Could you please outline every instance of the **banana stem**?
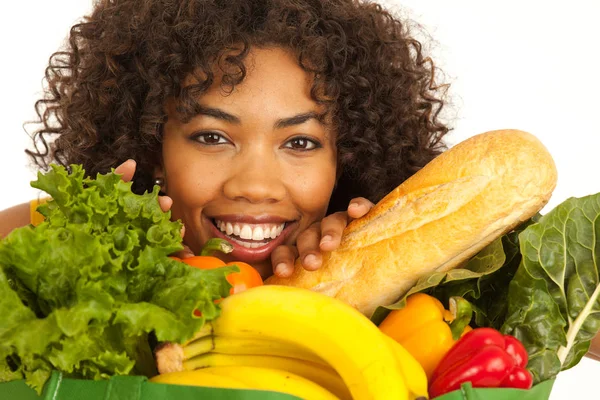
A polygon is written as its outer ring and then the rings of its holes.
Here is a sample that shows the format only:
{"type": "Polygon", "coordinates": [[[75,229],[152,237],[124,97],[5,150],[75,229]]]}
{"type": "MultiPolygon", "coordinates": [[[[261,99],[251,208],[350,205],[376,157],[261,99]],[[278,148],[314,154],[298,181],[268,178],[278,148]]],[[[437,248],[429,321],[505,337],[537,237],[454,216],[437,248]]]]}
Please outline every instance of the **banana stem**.
{"type": "Polygon", "coordinates": [[[212,336],[213,332],[213,327],[211,323],[210,322],[206,322],[201,328],[200,330],[196,332],[192,338],[183,344],[183,346],[186,346],[195,341],[203,338],[208,336],[212,336]]]}
{"type": "Polygon", "coordinates": [[[215,344],[212,336],[194,341],[183,347],[184,357],[184,361],[190,359],[199,355],[207,353],[215,349],[215,344]]]}
{"type": "Polygon", "coordinates": [[[210,358],[208,355],[212,353],[208,353],[206,354],[202,354],[187,360],[183,361],[183,369],[189,371],[208,367],[212,366],[210,362],[210,358]]]}

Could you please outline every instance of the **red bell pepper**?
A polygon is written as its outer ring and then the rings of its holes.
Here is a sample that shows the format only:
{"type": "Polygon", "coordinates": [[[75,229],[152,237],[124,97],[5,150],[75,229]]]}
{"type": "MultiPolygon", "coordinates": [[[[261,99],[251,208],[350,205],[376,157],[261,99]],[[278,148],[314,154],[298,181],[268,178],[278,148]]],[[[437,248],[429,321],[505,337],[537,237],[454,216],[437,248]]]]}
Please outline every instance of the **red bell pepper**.
{"type": "Polygon", "coordinates": [[[528,354],[521,342],[515,337],[503,334],[493,328],[476,328],[461,337],[442,359],[434,371],[430,380],[429,393],[431,398],[459,389],[464,382],[470,381],[473,387],[508,387],[528,389],[532,387],[532,374],[525,368],[528,361],[528,354]]]}

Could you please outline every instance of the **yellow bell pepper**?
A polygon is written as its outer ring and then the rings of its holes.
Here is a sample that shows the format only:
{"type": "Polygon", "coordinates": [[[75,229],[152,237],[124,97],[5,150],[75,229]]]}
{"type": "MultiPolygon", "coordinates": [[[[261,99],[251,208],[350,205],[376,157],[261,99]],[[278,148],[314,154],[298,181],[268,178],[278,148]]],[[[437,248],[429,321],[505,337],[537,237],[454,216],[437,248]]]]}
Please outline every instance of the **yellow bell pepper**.
{"type": "Polygon", "coordinates": [[[457,340],[468,331],[472,329],[468,324],[471,318],[472,310],[469,302],[459,297],[451,297],[450,302],[450,310],[446,310],[441,302],[437,299],[424,293],[416,293],[407,298],[405,307],[391,311],[385,319],[378,325],[381,331],[401,344],[421,365],[425,371],[429,380],[435,368],[457,340]]]}

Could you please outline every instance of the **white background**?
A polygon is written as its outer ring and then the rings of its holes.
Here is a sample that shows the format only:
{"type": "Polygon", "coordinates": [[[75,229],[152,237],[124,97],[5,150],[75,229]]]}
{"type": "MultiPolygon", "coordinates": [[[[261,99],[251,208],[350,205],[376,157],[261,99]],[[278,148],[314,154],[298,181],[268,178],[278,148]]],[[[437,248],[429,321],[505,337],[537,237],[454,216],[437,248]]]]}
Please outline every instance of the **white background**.
{"type": "MultiPolygon", "coordinates": [[[[487,1],[382,0],[390,8],[419,21],[434,40],[430,49],[437,64],[442,67],[447,79],[452,85],[450,91],[453,106],[447,116],[452,118],[454,132],[447,138],[450,146],[472,135],[494,129],[515,128],[528,131],[538,136],[546,145],[556,161],[559,173],[558,185],[543,214],[570,196],[582,196],[600,192],[598,157],[600,141],[600,125],[597,118],[600,106],[600,61],[598,41],[600,37],[600,1],[573,0],[569,2],[521,0],[487,1]]],[[[34,117],[33,105],[41,88],[43,73],[49,56],[61,45],[71,25],[90,9],[90,0],[25,0],[11,3],[11,11],[4,8],[0,14],[0,115],[3,125],[0,137],[0,209],[28,200],[37,194],[28,184],[35,176],[22,150],[30,143],[21,125],[34,117]]],[[[576,367],[559,375],[551,399],[564,399],[580,395],[587,398],[597,397],[600,375],[600,363],[584,358],[576,367]]]]}

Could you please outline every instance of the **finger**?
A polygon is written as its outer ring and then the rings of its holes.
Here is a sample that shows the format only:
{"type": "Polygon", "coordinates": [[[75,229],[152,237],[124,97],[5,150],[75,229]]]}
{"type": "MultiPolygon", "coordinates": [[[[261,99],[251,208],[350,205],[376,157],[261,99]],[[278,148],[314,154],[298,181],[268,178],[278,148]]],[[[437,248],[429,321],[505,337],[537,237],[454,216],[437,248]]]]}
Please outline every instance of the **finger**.
{"type": "Polygon", "coordinates": [[[354,219],[359,218],[367,214],[370,209],[375,205],[367,199],[362,197],[358,197],[351,200],[350,204],[348,208],[348,215],[354,219]]]}
{"type": "Polygon", "coordinates": [[[171,198],[168,196],[159,196],[158,199],[161,210],[164,212],[168,211],[171,207],[173,202],[171,198]]]}
{"type": "Polygon", "coordinates": [[[189,258],[195,256],[195,255],[191,249],[186,245],[184,245],[184,249],[181,250],[171,255],[182,259],[189,258]]]}
{"type": "Polygon", "coordinates": [[[334,251],[339,245],[344,228],[348,225],[348,216],[346,212],[338,212],[328,216],[322,220],[320,225],[321,231],[321,238],[319,244],[320,251],[334,251]]]}
{"type": "Polygon", "coordinates": [[[271,258],[274,274],[280,277],[287,277],[291,276],[294,270],[294,264],[298,254],[297,249],[293,246],[285,245],[281,245],[276,248],[272,253],[271,258]]]}
{"type": "Polygon", "coordinates": [[[299,235],[296,242],[300,260],[301,260],[302,267],[310,271],[318,269],[322,263],[322,258],[319,243],[321,239],[320,223],[315,223],[299,235]]]}
{"type": "Polygon", "coordinates": [[[115,169],[115,173],[122,175],[121,178],[124,182],[130,182],[133,177],[135,172],[136,166],[136,161],[132,159],[129,159],[117,167],[115,169]]]}

